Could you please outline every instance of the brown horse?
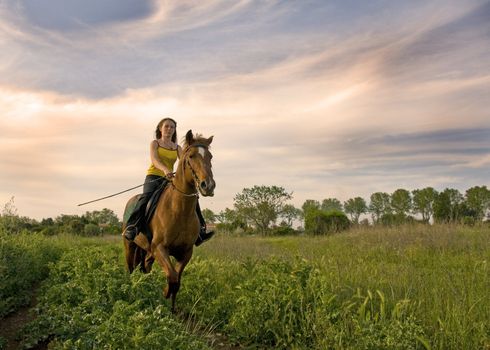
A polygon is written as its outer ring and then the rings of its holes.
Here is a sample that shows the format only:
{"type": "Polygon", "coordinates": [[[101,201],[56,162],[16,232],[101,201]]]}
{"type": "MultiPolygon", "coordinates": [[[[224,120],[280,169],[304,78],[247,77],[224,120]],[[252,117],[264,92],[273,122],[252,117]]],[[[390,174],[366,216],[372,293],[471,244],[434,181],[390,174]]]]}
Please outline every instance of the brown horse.
{"type": "MultiPolygon", "coordinates": [[[[150,245],[145,235],[139,234],[133,243],[123,238],[125,247],[127,267],[130,273],[139,265],[142,271],[146,273],[151,270],[152,263],[156,259],[167,277],[167,285],[163,292],[166,298],[172,297],[172,312],[175,312],[175,299],[180,286],[182,272],[192,256],[194,244],[198,236],[200,226],[196,211],[198,192],[205,196],[213,196],[215,187],[211,163],[212,155],[209,150],[213,137],[205,138],[199,135],[194,136],[190,129],[186,135],[186,140],[175,176],[160,197],[154,214],[149,224],[153,237],[150,245]],[[173,264],[170,256],[175,257],[175,264],[173,264]]],[[[125,218],[137,199],[137,195],[128,201],[125,211],[125,218]]],[[[127,224],[123,223],[123,233],[127,224]]]]}

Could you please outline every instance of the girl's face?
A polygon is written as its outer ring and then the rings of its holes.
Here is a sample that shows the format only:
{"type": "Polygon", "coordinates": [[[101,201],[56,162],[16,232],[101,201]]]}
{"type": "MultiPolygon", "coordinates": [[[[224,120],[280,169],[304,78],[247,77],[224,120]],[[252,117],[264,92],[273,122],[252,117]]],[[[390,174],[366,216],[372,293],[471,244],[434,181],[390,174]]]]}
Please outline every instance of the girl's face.
{"type": "Polygon", "coordinates": [[[170,120],[165,120],[167,121],[164,121],[160,129],[162,136],[166,138],[172,138],[173,134],[174,135],[176,127],[174,123],[170,120]]]}

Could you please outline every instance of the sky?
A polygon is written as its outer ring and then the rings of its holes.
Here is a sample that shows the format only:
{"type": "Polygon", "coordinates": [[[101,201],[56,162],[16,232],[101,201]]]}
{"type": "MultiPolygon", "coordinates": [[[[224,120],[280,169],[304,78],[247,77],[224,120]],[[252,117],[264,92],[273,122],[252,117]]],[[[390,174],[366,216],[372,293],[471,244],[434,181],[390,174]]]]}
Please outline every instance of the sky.
{"type": "Polygon", "coordinates": [[[464,191],[473,186],[490,185],[490,2],[477,0],[381,0],[363,1],[341,0],[233,0],[49,0],[0,0],[0,206],[13,198],[19,215],[38,219],[110,208],[121,218],[126,201],[139,190],[83,206],[76,205],[142,184],[149,164],[149,147],[157,124],[164,116],[176,119],[179,141],[189,129],[208,137],[212,135],[213,170],[217,185],[214,197],[200,197],[201,206],[217,212],[232,207],[236,193],[256,185],[280,186],[294,195],[290,203],[300,208],[306,199],[336,198],[342,201],[359,196],[369,202],[369,195],[379,191],[391,193],[400,188],[412,190],[431,186],[440,191],[448,187],[464,191]]]}

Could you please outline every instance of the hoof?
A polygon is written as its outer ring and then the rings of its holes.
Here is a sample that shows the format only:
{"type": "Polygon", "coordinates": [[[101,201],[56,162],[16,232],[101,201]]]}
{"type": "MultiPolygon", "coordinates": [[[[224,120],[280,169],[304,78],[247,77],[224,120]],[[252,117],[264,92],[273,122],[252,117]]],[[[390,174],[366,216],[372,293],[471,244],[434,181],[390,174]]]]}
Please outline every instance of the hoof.
{"type": "Polygon", "coordinates": [[[164,292],[164,294],[163,292],[165,298],[167,299],[170,298],[171,294],[169,286],[167,286],[166,288],[165,286],[164,292]]]}

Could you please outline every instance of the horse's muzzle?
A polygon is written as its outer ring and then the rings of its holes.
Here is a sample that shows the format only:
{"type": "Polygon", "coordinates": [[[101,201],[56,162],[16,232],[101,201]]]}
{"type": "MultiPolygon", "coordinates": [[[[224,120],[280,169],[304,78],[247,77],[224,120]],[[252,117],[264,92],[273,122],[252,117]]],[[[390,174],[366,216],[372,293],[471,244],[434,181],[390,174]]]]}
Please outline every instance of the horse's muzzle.
{"type": "Polygon", "coordinates": [[[200,182],[199,187],[200,191],[203,196],[213,196],[214,194],[214,190],[216,185],[215,181],[211,178],[209,178],[200,182]]]}

